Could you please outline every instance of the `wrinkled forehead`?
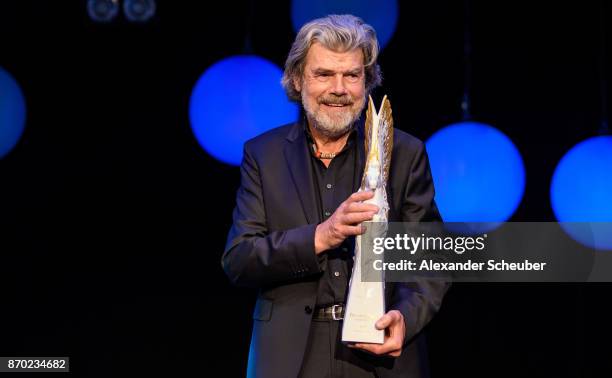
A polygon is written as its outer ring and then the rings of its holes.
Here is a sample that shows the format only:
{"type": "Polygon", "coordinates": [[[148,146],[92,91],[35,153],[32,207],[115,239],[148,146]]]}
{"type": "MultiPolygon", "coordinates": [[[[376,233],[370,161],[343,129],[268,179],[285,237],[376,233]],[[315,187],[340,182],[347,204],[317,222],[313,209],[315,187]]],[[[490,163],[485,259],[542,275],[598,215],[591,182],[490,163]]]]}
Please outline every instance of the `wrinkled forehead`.
{"type": "Polygon", "coordinates": [[[324,69],[322,70],[345,71],[363,71],[364,67],[364,55],[361,47],[346,51],[331,49],[318,42],[314,42],[310,47],[306,56],[304,68],[309,71],[324,69]]]}

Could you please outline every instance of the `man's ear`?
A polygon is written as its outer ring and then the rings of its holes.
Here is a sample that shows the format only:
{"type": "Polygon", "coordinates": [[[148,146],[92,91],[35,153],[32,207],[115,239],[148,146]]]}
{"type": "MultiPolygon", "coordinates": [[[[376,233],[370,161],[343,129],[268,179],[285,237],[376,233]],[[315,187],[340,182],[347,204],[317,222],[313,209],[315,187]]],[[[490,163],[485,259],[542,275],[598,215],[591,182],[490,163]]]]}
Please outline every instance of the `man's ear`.
{"type": "Polygon", "coordinates": [[[297,92],[301,92],[301,81],[299,77],[295,76],[293,76],[293,83],[294,87],[297,92]]]}

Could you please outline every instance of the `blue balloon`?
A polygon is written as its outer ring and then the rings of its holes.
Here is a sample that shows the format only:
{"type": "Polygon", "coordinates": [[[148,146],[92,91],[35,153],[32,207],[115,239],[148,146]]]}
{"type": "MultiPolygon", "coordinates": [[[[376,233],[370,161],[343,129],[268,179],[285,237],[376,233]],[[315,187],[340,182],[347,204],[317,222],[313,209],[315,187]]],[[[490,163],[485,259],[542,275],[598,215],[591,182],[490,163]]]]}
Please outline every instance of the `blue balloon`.
{"type": "Polygon", "coordinates": [[[299,106],[288,99],[280,83],[282,72],[276,65],[260,57],[254,56],[233,56],[220,61],[207,69],[197,82],[191,94],[190,107],[190,119],[193,132],[200,145],[214,158],[228,164],[237,165],[241,162],[244,142],[272,128],[298,120],[299,114],[299,106]]]}
{"type": "Polygon", "coordinates": [[[587,246],[604,250],[612,250],[612,136],[600,136],[588,139],[578,144],[565,154],[556,167],[552,180],[550,192],[552,208],[556,217],[560,222],[565,231],[574,239],[587,246]],[[564,222],[586,222],[581,224],[564,222]]]}
{"type": "Polygon", "coordinates": [[[24,97],[18,84],[7,71],[0,68],[0,158],[6,156],[15,146],[21,137],[23,133],[25,125],[26,110],[24,97]]]}
{"type": "Polygon", "coordinates": [[[525,182],[525,170],[520,153],[508,137],[492,126],[475,122],[462,122],[445,127],[434,134],[426,143],[436,191],[436,201],[445,222],[489,222],[487,223],[475,223],[471,226],[479,225],[479,232],[489,231],[498,227],[500,223],[510,218],[520,203],[524,192],[525,182]]]}
{"type": "Polygon", "coordinates": [[[306,23],[314,19],[322,17],[331,14],[351,14],[359,17],[372,26],[376,31],[381,50],[386,45],[393,35],[397,26],[398,14],[398,4],[397,0],[332,0],[293,0],[291,13],[293,25],[296,32],[306,23]]]}

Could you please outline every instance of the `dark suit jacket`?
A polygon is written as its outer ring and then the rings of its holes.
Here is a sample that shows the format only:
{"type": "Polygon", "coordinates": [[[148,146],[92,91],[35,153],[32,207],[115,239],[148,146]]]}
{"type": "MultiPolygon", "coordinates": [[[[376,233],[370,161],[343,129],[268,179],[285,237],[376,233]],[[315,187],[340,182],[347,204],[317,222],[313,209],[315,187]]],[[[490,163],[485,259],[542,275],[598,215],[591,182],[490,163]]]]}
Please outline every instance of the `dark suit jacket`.
{"type": "MultiPolygon", "coordinates": [[[[318,220],[315,191],[308,147],[302,123],[295,123],[271,130],[245,143],[241,172],[241,185],[237,193],[233,222],[222,259],[222,266],[233,284],[260,289],[253,316],[254,322],[248,365],[248,377],[285,378],[297,376],[304,356],[320,275],[327,263],[320,263],[314,252],[314,234],[318,220]]],[[[402,311],[406,324],[406,338],[402,355],[397,359],[386,357],[372,357],[379,377],[422,377],[428,375],[424,340],[422,330],[439,308],[448,285],[441,281],[423,281],[417,283],[387,284],[385,290],[387,310],[396,309],[402,311]]],[[[413,136],[396,129],[394,133],[394,144],[387,191],[390,208],[389,221],[438,221],[440,217],[434,201],[434,189],[424,144],[413,136]]],[[[358,129],[358,157],[360,173],[356,176],[360,181],[365,163],[363,128],[361,123],[358,129]]]]}

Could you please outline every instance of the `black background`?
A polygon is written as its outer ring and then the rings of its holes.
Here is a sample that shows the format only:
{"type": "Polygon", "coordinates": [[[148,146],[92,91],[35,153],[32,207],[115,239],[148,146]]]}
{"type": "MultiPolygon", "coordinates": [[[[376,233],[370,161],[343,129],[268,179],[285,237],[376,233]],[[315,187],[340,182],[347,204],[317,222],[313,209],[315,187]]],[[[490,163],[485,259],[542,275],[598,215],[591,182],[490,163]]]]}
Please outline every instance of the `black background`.
{"type": "MultiPolygon", "coordinates": [[[[294,36],[290,19],[290,5],[259,1],[192,2],[159,0],[155,19],[145,24],[128,23],[121,15],[109,25],[90,21],[83,1],[43,1],[22,0],[0,2],[0,65],[15,77],[25,94],[28,109],[26,131],[16,148],[0,162],[0,356],[70,356],[73,376],[90,377],[162,375],[169,376],[244,376],[255,292],[231,287],[219,266],[239,180],[238,168],[218,163],[200,148],[191,132],[188,116],[189,93],[204,70],[219,59],[235,54],[254,53],[282,65],[294,36]]],[[[599,2],[472,1],[473,60],[472,112],[476,120],[495,125],[515,142],[526,164],[526,191],[513,221],[554,221],[549,198],[549,185],[556,163],[571,146],[597,133],[601,111],[598,74],[601,6],[599,2]]],[[[436,377],[607,376],[612,372],[610,358],[611,317],[609,284],[523,284],[456,284],[448,294],[440,312],[428,327],[432,376],[436,377]]],[[[398,28],[379,58],[385,78],[383,89],[375,91],[376,103],[385,92],[392,100],[396,126],[424,140],[440,128],[461,119],[460,102],[463,89],[463,56],[464,2],[452,1],[401,2],[398,28]]],[[[605,71],[609,76],[609,59],[605,59],[605,71]]],[[[606,3],[605,17],[612,15],[606,3]]]]}

